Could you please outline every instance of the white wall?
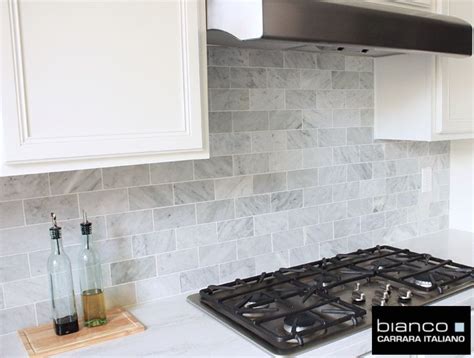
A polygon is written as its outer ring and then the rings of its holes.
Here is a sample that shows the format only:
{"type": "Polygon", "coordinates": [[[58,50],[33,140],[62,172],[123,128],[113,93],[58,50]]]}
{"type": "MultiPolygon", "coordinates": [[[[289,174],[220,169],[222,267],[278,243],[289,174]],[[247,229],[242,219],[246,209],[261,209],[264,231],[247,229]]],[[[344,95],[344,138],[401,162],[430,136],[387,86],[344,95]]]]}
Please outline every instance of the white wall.
{"type": "Polygon", "coordinates": [[[474,140],[468,140],[464,141],[451,141],[451,151],[450,188],[450,228],[472,232],[474,232],[474,140]]]}

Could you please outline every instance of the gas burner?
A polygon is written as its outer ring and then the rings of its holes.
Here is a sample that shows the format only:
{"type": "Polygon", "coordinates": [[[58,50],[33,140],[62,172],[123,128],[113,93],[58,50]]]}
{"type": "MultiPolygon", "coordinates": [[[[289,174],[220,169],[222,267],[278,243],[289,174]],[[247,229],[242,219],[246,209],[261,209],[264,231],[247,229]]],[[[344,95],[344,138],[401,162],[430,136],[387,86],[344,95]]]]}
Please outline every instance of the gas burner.
{"type": "Polygon", "coordinates": [[[380,260],[376,260],[371,263],[371,268],[378,271],[386,268],[389,266],[395,264],[391,261],[386,259],[378,259],[380,260]]]}
{"type": "Polygon", "coordinates": [[[313,327],[318,323],[321,324],[321,322],[312,315],[308,313],[303,312],[298,314],[288,316],[284,318],[284,329],[289,333],[295,333],[303,331],[313,327]]]}
{"type": "Polygon", "coordinates": [[[335,282],[337,279],[335,276],[327,274],[323,274],[320,276],[316,277],[316,280],[319,285],[323,287],[326,287],[335,282]]]}
{"type": "Polygon", "coordinates": [[[258,304],[258,303],[263,301],[266,299],[264,295],[265,294],[259,293],[254,293],[245,304],[244,307],[249,308],[260,309],[269,307],[269,303],[258,304]]]}
{"type": "Polygon", "coordinates": [[[434,284],[431,279],[429,274],[424,273],[426,274],[420,274],[413,277],[413,283],[418,286],[425,288],[429,288],[433,287],[434,284]]]}

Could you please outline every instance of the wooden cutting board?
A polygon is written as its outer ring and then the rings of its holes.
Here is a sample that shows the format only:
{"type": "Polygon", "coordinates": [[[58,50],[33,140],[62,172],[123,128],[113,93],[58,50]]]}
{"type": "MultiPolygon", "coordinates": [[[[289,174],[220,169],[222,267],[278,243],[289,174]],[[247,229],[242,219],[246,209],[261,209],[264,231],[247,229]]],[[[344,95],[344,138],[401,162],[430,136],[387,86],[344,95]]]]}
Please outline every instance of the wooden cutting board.
{"type": "Polygon", "coordinates": [[[118,338],[130,335],[144,331],[145,327],[130,313],[122,308],[114,308],[107,312],[108,323],[102,326],[90,328],[84,327],[82,323],[78,332],[72,334],[61,336],[56,336],[52,323],[17,331],[30,357],[47,357],[51,355],[86,347],[99,343],[118,338]]]}

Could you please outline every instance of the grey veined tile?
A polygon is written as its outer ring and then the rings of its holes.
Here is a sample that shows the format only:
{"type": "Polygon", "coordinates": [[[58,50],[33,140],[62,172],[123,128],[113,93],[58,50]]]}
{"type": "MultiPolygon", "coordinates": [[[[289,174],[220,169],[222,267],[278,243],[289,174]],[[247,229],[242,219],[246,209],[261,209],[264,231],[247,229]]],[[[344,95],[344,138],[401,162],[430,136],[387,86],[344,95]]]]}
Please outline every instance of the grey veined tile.
{"type": "Polygon", "coordinates": [[[133,236],[132,240],[133,252],[133,256],[135,257],[152,255],[156,254],[175,250],[177,245],[176,242],[176,236],[174,230],[165,230],[162,231],[133,236]]]}
{"type": "Polygon", "coordinates": [[[210,134],[210,152],[212,157],[217,156],[236,154],[251,153],[251,137],[249,133],[220,133],[218,134],[210,134]]]}
{"type": "Polygon", "coordinates": [[[348,240],[347,238],[343,238],[341,239],[333,240],[320,243],[320,256],[323,257],[331,257],[338,254],[343,254],[348,252],[348,240]]]}
{"type": "Polygon", "coordinates": [[[290,249],[290,264],[291,266],[303,264],[314,261],[319,260],[320,256],[319,249],[319,245],[306,245],[306,246],[290,249]]]}
{"type": "Polygon", "coordinates": [[[240,112],[233,112],[232,115],[233,131],[238,132],[261,131],[268,130],[268,112],[264,111],[242,111],[240,112]]]}
{"type": "Polygon", "coordinates": [[[177,241],[177,249],[183,249],[195,247],[217,243],[217,229],[215,223],[211,223],[209,224],[205,224],[180,228],[176,229],[177,241]]]}
{"type": "Polygon", "coordinates": [[[332,89],[355,89],[359,88],[359,72],[339,71],[332,71],[332,89]]]}
{"type": "Polygon", "coordinates": [[[345,91],[341,90],[318,90],[317,93],[317,108],[322,109],[324,108],[329,109],[344,108],[345,102],[345,91]]]}
{"type": "Polygon", "coordinates": [[[360,162],[360,151],[358,147],[356,146],[341,146],[339,147],[334,147],[333,150],[333,156],[334,164],[344,164],[355,163],[360,162]]]}
{"type": "Polygon", "coordinates": [[[191,248],[193,249],[180,250],[161,254],[157,256],[157,267],[158,275],[164,275],[172,273],[177,272],[193,269],[198,267],[199,260],[198,259],[198,248],[191,248]]]}
{"type": "Polygon", "coordinates": [[[316,64],[316,60],[314,55],[312,53],[304,52],[288,51],[284,51],[284,61],[285,67],[290,68],[315,68],[316,64]]]}
{"type": "Polygon", "coordinates": [[[0,228],[6,228],[11,227],[20,226],[24,225],[24,220],[23,206],[22,201],[11,201],[7,202],[0,202],[0,228]]]}
{"type": "Polygon", "coordinates": [[[299,149],[306,148],[317,147],[318,143],[318,134],[317,136],[318,131],[315,129],[309,129],[307,130],[293,130],[287,132],[288,137],[288,149],[299,149]]]}
{"type": "Polygon", "coordinates": [[[221,157],[217,157],[208,159],[194,161],[194,170],[196,179],[204,179],[226,177],[232,176],[233,172],[233,165],[231,156],[225,156],[221,157]]]}
{"type": "MultiPolygon", "coordinates": [[[[231,112],[209,112],[209,133],[227,133],[232,132],[232,127],[231,112]]],[[[180,161],[176,163],[181,163],[180,161]]],[[[192,177],[188,179],[189,181],[192,177]]]]}
{"type": "Polygon", "coordinates": [[[346,128],[325,128],[318,130],[319,142],[319,147],[337,146],[341,146],[346,144],[346,128]]]}
{"type": "Polygon", "coordinates": [[[49,195],[49,187],[48,174],[35,174],[33,175],[27,175],[4,177],[0,177],[0,201],[45,196],[49,195]]]}
{"type": "Polygon", "coordinates": [[[333,111],[330,109],[313,109],[309,110],[303,110],[303,129],[320,128],[325,128],[332,127],[333,123],[333,111]]]}
{"type": "Polygon", "coordinates": [[[173,274],[165,276],[154,278],[137,282],[136,284],[137,302],[144,302],[153,300],[164,297],[176,295],[180,293],[180,287],[179,274],[173,274]]]}
{"type": "Polygon", "coordinates": [[[131,212],[119,214],[108,215],[106,219],[107,223],[107,232],[109,237],[118,237],[149,232],[153,231],[153,226],[152,213],[150,209],[145,211],[131,212]]]}
{"type": "Polygon", "coordinates": [[[24,305],[26,306],[21,306],[3,310],[0,311],[0,320],[2,323],[0,326],[0,334],[5,334],[10,333],[23,328],[36,325],[35,316],[34,305],[24,305]],[[8,322],[8,324],[3,324],[4,322],[8,322]]]}
{"type": "Polygon", "coordinates": [[[240,68],[232,67],[230,70],[230,86],[233,88],[265,88],[267,84],[267,71],[263,68],[240,68]]]}
{"type": "Polygon", "coordinates": [[[139,187],[128,188],[130,206],[130,210],[137,210],[160,207],[169,206],[173,204],[173,199],[172,184],[168,184],[164,185],[155,185],[139,187]]]}
{"type": "Polygon", "coordinates": [[[288,69],[268,69],[268,88],[284,88],[288,89],[295,88],[300,88],[300,74],[298,70],[288,69]]]}
{"type": "Polygon", "coordinates": [[[317,56],[317,68],[321,69],[330,70],[344,70],[345,66],[345,58],[344,56],[340,54],[328,53],[318,53],[317,56]]]}
{"type": "Polygon", "coordinates": [[[343,165],[339,165],[341,166],[323,167],[319,168],[319,185],[326,185],[339,183],[347,181],[347,168],[343,165]]]}
{"type": "Polygon", "coordinates": [[[317,207],[305,207],[307,208],[302,208],[288,211],[289,228],[292,229],[312,225],[318,224],[319,220],[318,209],[317,207]]]}
{"type": "Polygon", "coordinates": [[[272,234],[273,245],[274,251],[281,251],[294,248],[303,246],[304,242],[303,229],[295,229],[293,230],[285,231],[272,234]]]}
{"type": "Polygon", "coordinates": [[[334,237],[337,238],[343,237],[360,233],[361,226],[359,217],[355,217],[357,218],[352,218],[336,221],[334,223],[334,237]]]}
{"type": "Polygon", "coordinates": [[[155,164],[151,164],[150,168],[151,172],[151,180],[153,184],[169,183],[176,182],[184,181],[188,181],[193,179],[193,161],[179,161],[181,162],[161,163],[155,164]]]}
{"type": "Polygon", "coordinates": [[[234,175],[242,175],[253,174],[264,173],[269,171],[269,157],[267,153],[258,154],[238,155],[234,156],[234,175]]]}
{"type": "Polygon", "coordinates": [[[373,128],[369,127],[361,127],[357,128],[348,128],[347,131],[347,142],[349,145],[362,144],[369,144],[373,142],[374,137],[373,132],[373,128]]]}
{"type": "Polygon", "coordinates": [[[367,57],[348,56],[346,57],[345,58],[345,66],[347,71],[372,72],[373,72],[373,66],[374,62],[373,58],[367,57]]]}
{"type": "Polygon", "coordinates": [[[317,225],[309,226],[305,228],[305,245],[310,245],[325,241],[332,240],[334,236],[333,229],[333,223],[326,223],[317,225]]]}
{"type": "Polygon", "coordinates": [[[123,167],[106,168],[102,169],[103,175],[103,181],[104,189],[108,189],[125,187],[145,185],[150,183],[149,167],[148,163],[144,165],[122,166],[123,167]]]}
{"type": "Polygon", "coordinates": [[[359,80],[359,84],[360,88],[365,89],[374,89],[374,74],[371,72],[362,72],[358,75],[360,75],[359,80]]]}
{"type": "Polygon", "coordinates": [[[308,109],[316,107],[316,92],[312,90],[286,90],[286,102],[285,100],[286,109],[308,109]]]}
{"type": "Polygon", "coordinates": [[[287,131],[264,131],[262,132],[258,132],[252,133],[252,152],[272,152],[286,150],[287,148],[287,131]]]}
{"type": "Polygon", "coordinates": [[[232,219],[235,217],[234,206],[234,200],[219,200],[210,202],[196,204],[197,212],[197,219],[198,223],[205,223],[226,220],[232,219]]]}
{"type": "Polygon", "coordinates": [[[51,192],[54,195],[98,190],[102,188],[102,177],[100,169],[91,169],[89,170],[82,170],[51,173],[49,174],[50,178],[51,192]]]}
{"type": "Polygon", "coordinates": [[[294,191],[279,192],[271,194],[271,203],[272,211],[280,211],[294,209],[299,208],[303,206],[303,190],[292,190],[294,191]]]}
{"type": "Polygon", "coordinates": [[[214,200],[215,198],[214,189],[214,185],[212,180],[204,180],[200,181],[196,181],[177,183],[173,185],[174,187],[175,203],[176,205],[193,203],[198,202],[214,200]]]}
{"type": "Polygon", "coordinates": [[[248,50],[239,48],[232,48],[226,47],[215,46],[211,47],[208,47],[209,59],[210,65],[223,66],[247,66],[249,63],[249,57],[248,50]]]}
{"type": "Polygon", "coordinates": [[[78,218],[79,214],[77,196],[73,194],[70,195],[66,195],[25,200],[24,205],[27,224],[33,224],[46,222],[50,222],[50,213],[55,212],[59,220],[64,220],[78,218]]]}
{"type": "Polygon", "coordinates": [[[249,109],[249,89],[209,89],[210,107],[211,111],[236,110],[245,110],[249,109]]]}
{"type": "Polygon", "coordinates": [[[271,207],[270,200],[270,194],[265,194],[263,195],[259,195],[239,198],[235,199],[236,217],[241,217],[252,216],[266,213],[270,212],[271,207]]]}
{"type": "Polygon", "coordinates": [[[279,51],[257,50],[249,50],[249,65],[259,67],[283,67],[283,52],[279,51]]]}
{"type": "Polygon", "coordinates": [[[307,188],[304,189],[304,206],[306,207],[311,206],[315,206],[332,202],[332,189],[330,185],[326,186],[323,186],[307,188]]]}
{"type": "Polygon", "coordinates": [[[255,269],[255,258],[249,258],[242,260],[236,261],[220,264],[220,282],[229,282],[234,280],[237,278],[241,278],[250,277],[256,274],[255,269]]]}
{"type": "Polygon", "coordinates": [[[112,284],[115,285],[148,278],[156,276],[156,268],[155,257],[150,256],[142,258],[124,261],[111,264],[112,284]]]}
{"type": "Polygon", "coordinates": [[[311,70],[301,70],[301,88],[306,89],[318,90],[323,89],[331,89],[331,71],[311,70]]]}
{"type": "Polygon", "coordinates": [[[186,292],[188,291],[200,289],[209,285],[214,284],[219,281],[219,273],[218,266],[209,267],[201,268],[180,273],[180,278],[181,292],[186,292]]]}
{"type": "Polygon", "coordinates": [[[269,153],[269,167],[270,171],[280,171],[302,169],[302,150],[292,150],[290,151],[282,151],[269,153]]]}
{"type": "Polygon", "coordinates": [[[238,258],[241,259],[252,257],[269,253],[272,251],[271,235],[262,235],[264,236],[259,236],[242,239],[237,241],[237,248],[238,258]]]}
{"type": "Polygon", "coordinates": [[[235,242],[226,242],[217,244],[199,247],[199,261],[201,266],[209,266],[221,263],[232,261],[237,259],[237,250],[235,242]]]}
{"type": "Polygon", "coordinates": [[[207,68],[208,78],[208,88],[228,88],[230,87],[230,83],[229,79],[230,77],[229,72],[229,68],[225,67],[211,67],[211,66],[207,68]]]}
{"type": "Polygon", "coordinates": [[[359,90],[345,90],[345,104],[346,108],[374,108],[374,90],[369,90],[361,89],[359,90]]]}
{"type": "Polygon", "coordinates": [[[354,181],[367,180],[372,178],[372,164],[370,163],[360,163],[358,164],[352,164],[348,165],[347,174],[347,180],[350,181],[354,181]]]}
{"type": "Polygon", "coordinates": [[[359,182],[348,182],[350,183],[346,183],[336,184],[332,186],[333,190],[333,199],[335,202],[355,199],[359,197],[360,190],[360,186],[359,182]]]}
{"type": "Polygon", "coordinates": [[[89,216],[94,216],[115,213],[128,211],[129,210],[127,189],[116,189],[112,190],[108,190],[93,192],[88,192],[79,194],[79,200],[81,213],[84,209],[89,216]]]}
{"type": "Polygon", "coordinates": [[[157,209],[153,210],[153,217],[155,230],[163,230],[173,228],[197,224],[196,223],[195,205],[184,205],[180,206],[176,206],[164,208],[157,209]]]}
{"type": "Polygon", "coordinates": [[[250,89],[250,109],[258,111],[267,110],[279,110],[284,108],[285,102],[284,104],[285,92],[283,89],[250,89]]]}
{"type": "Polygon", "coordinates": [[[324,148],[313,148],[303,149],[302,155],[303,157],[303,168],[311,168],[320,167],[331,166],[333,162],[332,159],[332,148],[328,147],[324,148]]]}
{"type": "Polygon", "coordinates": [[[252,176],[236,176],[238,177],[226,178],[215,180],[215,192],[217,200],[221,199],[225,199],[237,197],[248,196],[253,194],[253,180],[252,176]]]}
{"type": "Polygon", "coordinates": [[[260,194],[286,190],[287,184],[286,173],[271,173],[269,174],[262,174],[253,176],[253,186],[255,194],[260,194]]]}
{"type": "Polygon", "coordinates": [[[348,210],[348,206],[347,202],[340,202],[319,206],[319,215],[321,223],[339,220],[346,218],[348,210]]]}
{"type": "Polygon", "coordinates": [[[280,111],[269,111],[269,129],[272,130],[301,129],[302,127],[302,115],[301,111],[297,110],[284,110],[280,111]]]}
{"type": "Polygon", "coordinates": [[[219,241],[225,241],[239,239],[247,237],[253,236],[254,231],[254,227],[253,218],[249,217],[239,219],[223,221],[217,223],[217,233],[219,241]]]}
{"type": "Polygon", "coordinates": [[[19,255],[15,255],[11,256],[0,257],[0,283],[28,278],[30,275],[29,269],[28,258],[26,254],[19,255]]]}
{"type": "Polygon", "coordinates": [[[280,213],[276,213],[254,216],[255,230],[255,235],[259,236],[276,232],[284,231],[288,230],[288,216],[286,212],[282,212],[280,213]]]}
{"type": "Polygon", "coordinates": [[[288,175],[288,189],[293,190],[291,189],[296,189],[317,186],[318,184],[318,169],[316,168],[314,169],[306,169],[294,171],[289,171],[287,175],[288,175]]]}
{"type": "Polygon", "coordinates": [[[333,126],[336,127],[346,128],[349,127],[356,127],[360,126],[360,111],[357,109],[334,109],[333,112],[333,126]]]}

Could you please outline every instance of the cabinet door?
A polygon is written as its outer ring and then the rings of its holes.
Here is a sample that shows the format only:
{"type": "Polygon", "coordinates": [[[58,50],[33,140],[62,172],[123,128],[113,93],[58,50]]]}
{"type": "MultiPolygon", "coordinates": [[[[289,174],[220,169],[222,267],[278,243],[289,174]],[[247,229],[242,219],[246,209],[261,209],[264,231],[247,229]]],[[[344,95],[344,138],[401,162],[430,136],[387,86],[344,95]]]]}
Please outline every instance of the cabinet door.
{"type": "MultiPolygon", "coordinates": [[[[460,58],[438,57],[436,65],[437,77],[437,102],[438,112],[435,131],[440,134],[474,134],[474,112],[473,108],[474,98],[474,57],[460,58]]],[[[438,9],[441,13],[457,17],[474,24],[474,0],[439,0],[438,9]]]]}
{"type": "Polygon", "coordinates": [[[0,132],[4,144],[0,149],[1,175],[120,165],[207,157],[207,111],[205,17],[205,2],[201,0],[121,1],[94,0],[47,1],[1,0],[2,36],[1,44],[3,117],[0,132]]]}

